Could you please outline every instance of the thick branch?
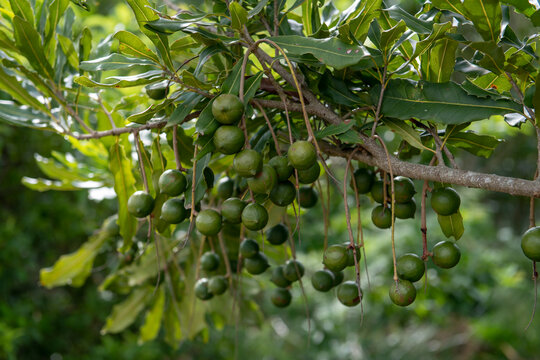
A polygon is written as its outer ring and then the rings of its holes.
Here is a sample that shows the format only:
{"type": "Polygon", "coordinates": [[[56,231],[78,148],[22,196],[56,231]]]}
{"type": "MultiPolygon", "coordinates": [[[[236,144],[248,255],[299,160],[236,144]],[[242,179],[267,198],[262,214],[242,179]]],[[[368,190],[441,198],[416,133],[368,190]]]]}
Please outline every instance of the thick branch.
{"type": "MultiPolygon", "coordinates": [[[[443,167],[438,167],[406,162],[391,156],[390,161],[394,175],[395,174],[417,179],[447,183],[499,192],[507,193],[513,195],[532,197],[540,197],[540,183],[535,181],[507,177],[496,175],[443,167]]],[[[369,165],[377,167],[385,171],[389,171],[386,156],[374,155],[364,152],[357,152],[352,157],[369,165]]],[[[348,157],[353,150],[344,150],[324,142],[320,142],[321,150],[330,156],[348,157]]],[[[368,142],[365,148],[372,149],[373,145],[368,142]]]]}

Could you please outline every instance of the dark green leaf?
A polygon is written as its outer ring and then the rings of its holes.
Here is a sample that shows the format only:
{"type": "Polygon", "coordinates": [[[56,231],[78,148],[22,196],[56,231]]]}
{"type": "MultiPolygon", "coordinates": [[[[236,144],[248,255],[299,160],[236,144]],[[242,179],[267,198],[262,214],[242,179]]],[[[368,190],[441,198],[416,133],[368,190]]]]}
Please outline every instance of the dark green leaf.
{"type": "Polygon", "coordinates": [[[175,109],[169,118],[168,124],[167,126],[177,125],[183,122],[187,115],[189,115],[195,106],[201,102],[204,97],[199,94],[191,92],[186,93],[181,95],[178,99],[179,105],[175,109]]]}
{"type": "Polygon", "coordinates": [[[391,18],[397,21],[403,20],[406,24],[408,28],[420,34],[430,34],[433,29],[433,22],[424,20],[417,18],[406,11],[402,8],[396,5],[394,5],[387,9],[383,9],[383,11],[387,12],[391,18]]]}
{"type": "Polygon", "coordinates": [[[473,132],[458,132],[453,134],[447,138],[447,144],[456,147],[463,149],[477,156],[481,156],[487,158],[492,154],[496,147],[500,142],[498,139],[492,136],[483,135],[479,135],[473,132]]]}
{"type": "Polygon", "coordinates": [[[355,64],[362,60],[368,59],[372,58],[371,54],[362,46],[350,45],[336,38],[322,39],[307,38],[294,35],[286,35],[284,36],[270,37],[269,39],[273,41],[279,46],[286,50],[288,53],[299,56],[307,54],[312,54],[320,61],[327,65],[337,69],[341,69],[355,64]]]}
{"type": "Polygon", "coordinates": [[[404,33],[406,29],[406,25],[403,20],[399,20],[399,22],[393,27],[389,29],[382,32],[380,40],[380,47],[381,45],[380,51],[386,52],[398,39],[404,33]]]}
{"type": "Polygon", "coordinates": [[[375,17],[377,17],[377,13],[381,6],[382,0],[363,0],[361,1],[355,2],[356,8],[350,15],[348,20],[346,21],[346,25],[348,25],[350,33],[359,41],[362,42],[366,39],[367,34],[370,24],[375,17]]]}
{"type": "Polygon", "coordinates": [[[212,135],[217,129],[220,125],[215,119],[212,113],[212,108],[213,98],[202,111],[196,123],[196,130],[199,134],[204,135],[212,135]]]}
{"type": "Polygon", "coordinates": [[[449,10],[462,15],[465,13],[465,9],[461,0],[431,0],[432,4],[439,9],[444,10],[449,10]]]}
{"type": "MultiPolygon", "coordinates": [[[[421,82],[417,84],[411,81],[400,79],[394,79],[389,82],[383,98],[382,113],[386,116],[406,120],[412,117],[422,120],[427,120],[445,124],[457,124],[486,119],[494,115],[501,115],[522,111],[522,106],[510,100],[497,100],[482,98],[470,95],[458,85],[452,82],[444,83],[433,83],[421,82]]],[[[377,103],[380,87],[376,86],[371,93],[374,103],[377,103]]]]}
{"type": "Polygon", "coordinates": [[[325,96],[338,104],[349,106],[357,106],[364,103],[361,99],[356,95],[349,90],[347,84],[342,80],[335,77],[328,71],[324,73],[319,82],[319,91],[325,96]]]}
{"type": "Polygon", "coordinates": [[[248,12],[248,17],[249,19],[259,14],[266,5],[268,2],[268,0],[260,0],[257,5],[248,12]]]}
{"type": "Polygon", "coordinates": [[[263,75],[263,71],[258,73],[250,77],[245,81],[244,90],[244,103],[246,106],[249,102],[254,96],[256,92],[260,87],[263,75]]]}
{"type": "Polygon", "coordinates": [[[323,139],[323,138],[335,135],[341,134],[346,132],[354,126],[354,121],[349,121],[351,122],[332,125],[330,125],[323,129],[318,131],[315,131],[314,134],[316,139],[323,139]]]}
{"type": "Polygon", "coordinates": [[[492,41],[487,42],[474,42],[469,44],[470,48],[480,51],[484,56],[479,63],[480,66],[490,70],[497,74],[501,74],[504,72],[505,56],[502,48],[492,41]]]}

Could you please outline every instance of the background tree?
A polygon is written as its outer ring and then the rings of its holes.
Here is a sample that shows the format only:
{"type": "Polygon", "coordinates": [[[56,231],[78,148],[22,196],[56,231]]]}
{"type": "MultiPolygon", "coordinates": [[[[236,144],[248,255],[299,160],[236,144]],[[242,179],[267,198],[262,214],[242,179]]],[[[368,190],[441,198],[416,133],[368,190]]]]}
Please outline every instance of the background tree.
{"type": "MultiPolygon", "coordinates": [[[[208,208],[222,209],[222,181],[214,187],[214,179],[229,176],[253,204],[254,214],[269,213],[268,229],[283,219],[293,237],[287,246],[271,247],[258,240],[273,269],[298,251],[309,279],[319,268],[330,231],[333,244],[350,240],[350,251],[363,250],[346,275],[352,287],[361,285],[368,313],[365,326],[382,317],[370,305],[388,301],[388,288],[398,276],[392,265],[394,243],[399,254],[424,248],[421,256],[426,260],[435,241],[422,237],[419,229],[459,240],[464,226],[475,222],[466,212],[438,215],[441,232],[422,204],[419,223],[396,222],[386,214],[391,230],[379,233],[365,219],[364,243],[359,218],[370,219],[371,200],[353,195],[359,184],[350,181],[352,159],[361,161],[359,169],[372,165],[381,174],[381,214],[397,212],[396,199],[404,180],[392,181],[397,174],[417,179],[418,203],[424,204],[428,188],[448,183],[531,197],[539,195],[539,183],[523,179],[535,173],[536,160],[523,161],[523,174],[492,175],[505,170],[487,168],[492,162],[472,160],[463,151],[488,159],[501,139],[515,134],[534,141],[537,61],[535,42],[536,8],[527,4],[514,8],[498,2],[475,1],[423,4],[415,16],[394,5],[359,1],[340,13],[334,5],[308,1],[292,3],[273,1],[218,2],[183,11],[175,7],[152,7],[144,1],[127,1],[140,26],[105,36],[111,29],[75,21],[80,18],[89,19],[85,2],[51,1],[3,1],[2,58],[0,78],[3,88],[0,118],[8,123],[39,128],[61,134],[73,149],[52,152],[50,158],[36,157],[39,166],[49,179],[25,176],[22,183],[35,190],[73,190],[93,188],[92,195],[104,197],[112,186],[118,198],[118,234],[112,217],[78,249],[41,272],[42,285],[82,287],[95,265],[108,276],[99,285],[103,293],[124,299],[113,308],[102,329],[102,333],[119,333],[133,325],[141,342],[154,340],[161,331],[163,340],[175,349],[185,339],[206,341],[224,326],[244,327],[261,322],[260,303],[268,300],[274,286],[263,276],[250,276],[250,261],[238,257],[238,244],[250,229],[259,229],[259,214],[253,226],[244,217],[242,231],[228,224],[215,238],[215,221],[210,228],[193,225],[208,208]],[[264,162],[306,139],[302,148],[317,155],[323,175],[313,186],[323,208],[306,211],[292,205],[287,209],[283,194],[270,180],[249,180],[247,189],[242,183],[240,167],[230,154],[241,149],[219,141],[218,132],[233,131],[215,111],[218,93],[238,95],[244,112],[240,125],[245,144],[263,155],[264,162]],[[167,199],[159,180],[165,169],[177,169],[185,174],[187,189],[182,203],[191,216],[178,226],[169,225],[162,215],[162,205],[167,199]],[[195,299],[193,290],[204,273],[206,251],[218,253],[219,270],[230,284],[228,293],[204,304],[195,299]],[[137,189],[153,197],[147,212],[127,201],[137,189]],[[367,271],[360,271],[367,254],[373,261],[369,288],[367,271]],[[498,128],[504,117],[508,124],[522,129],[498,128]],[[383,240],[370,246],[375,233],[383,240]],[[133,214],[149,216],[137,221],[133,214]]],[[[287,315],[307,318],[310,338],[322,345],[318,308],[312,303],[327,298],[300,284],[293,286],[293,311],[287,315]],[[304,298],[307,313],[300,311],[304,298]]],[[[429,262],[430,291],[414,309],[418,317],[433,312],[435,299],[455,297],[456,304],[487,303],[478,296],[460,298],[437,281],[449,273],[436,272],[429,262]]],[[[518,344],[498,342],[497,335],[480,335],[492,328],[479,322],[466,350],[472,353],[487,345],[487,353],[512,354],[515,348],[527,355],[527,336],[518,344]]],[[[462,274],[467,288],[503,279],[514,283],[524,274],[511,267],[485,280],[484,262],[475,260],[462,274]]],[[[288,158],[297,169],[291,183],[297,187],[310,163],[304,156],[288,158]]],[[[488,220],[478,215],[480,234],[494,233],[488,220]]],[[[372,345],[363,350],[382,356],[389,349],[372,345]]],[[[278,334],[286,337],[285,327],[274,318],[272,325],[278,334]]],[[[500,151],[502,165],[516,158],[508,151],[500,151]]],[[[291,277],[301,277],[299,265],[293,262],[291,277]]],[[[475,316],[472,306],[464,306],[462,316],[475,316]]],[[[534,203],[531,199],[530,225],[534,226],[534,203]]],[[[323,338],[346,334],[323,331],[323,338]]],[[[125,4],[111,9],[122,14],[125,4]]],[[[501,242],[510,236],[501,229],[501,242]]],[[[422,344],[426,338],[417,337],[415,344],[422,344]]],[[[16,335],[6,335],[8,345],[16,335]]],[[[217,350],[193,348],[193,352],[217,350]]],[[[320,356],[322,348],[312,347],[320,356]]]]}

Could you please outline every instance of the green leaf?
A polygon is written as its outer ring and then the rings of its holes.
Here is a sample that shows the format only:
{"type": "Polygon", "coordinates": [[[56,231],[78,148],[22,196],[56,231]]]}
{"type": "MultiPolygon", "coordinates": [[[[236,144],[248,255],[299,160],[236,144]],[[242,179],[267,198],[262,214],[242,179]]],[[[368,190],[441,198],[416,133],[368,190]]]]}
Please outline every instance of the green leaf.
{"type": "Polygon", "coordinates": [[[492,136],[483,135],[479,135],[473,132],[459,132],[457,133],[453,133],[447,140],[447,144],[456,147],[463,149],[474,155],[489,158],[495,149],[500,143],[500,140],[492,136]]]}
{"type": "Polygon", "coordinates": [[[139,314],[144,308],[147,302],[151,297],[153,292],[153,288],[149,286],[135,289],[127,299],[113,307],[112,313],[107,317],[105,326],[101,329],[101,334],[104,335],[108,333],[118,333],[124,330],[134,322],[139,314]]]}
{"type": "Polygon", "coordinates": [[[52,190],[59,191],[71,191],[80,190],[80,188],[76,187],[70,183],[66,183],[61,181],[54,181],[47,179],[24,177],[21,179],[21,183],[28,188],[32,190],[41,192],[46,191],[52,190]]]}
{"type": "Polygon", "coordinates": [[[360,5],[353,11],[349,17],[346,24],[348,24],[350,33],[359,41],[361,42],[365,41],[370,24],[377,15],[377,11],[379,10],[381,6],[382,0],[363,0],[356,3],[354,3],[360,5]]]}
{"type": "Polygon", "coordinates": [[[169,50],[168,40],[167,35],[162,34],[158,34],[148,29],[145,25],[148,23],[159,19],[159,16],[151,9],[150,4],[147,0],[125,0],[132,9],[141,30],[154,44],[158,50],[161,57],[164,61],[166,66],[172,71],[174,68],[171,56],[169,50]]]}
{"type": "Polygon", "coordinates": [[[401,138],[412,146],[416,148],[421,150],[425,150],[426,148],[421,141],[419,133],[416,131],[409,125],[404,121],[400,120],[396,120],[388,118],[385,118],[384,121],[385,125],[400,136],[401,138]]]}
{"type": "Polygon", "coordinates": [[[319,12],[318,5],[318,0],[304,0],[302,3],[302,22],[304,30],[306,36],[310,36],[314,34],[321,25],[319,12]]]}
{"type": "MultiPolygon", "coordinates": [[[[382,107],[382,112],[385,116],[404,120],[408,120],[412,117],[422,120],[427,120],[445,124],[457,124],[486,119],[494,115],[503,115],[509,113],[522,112],[522,106],[510,100],[497,100],[486,98],[479,98],[469,94],[458,85],[452,82],[444,83],[413,82],[405,79],[394,79],[389,82],[383,98],[382,107]]],[[[380,90],[380,86],[375,86],[371,92],[374,103],[377,103],[380,90]]]]}
{"type": "Polygon", "coordinates": [[[10,1],[11,8],[14,14],[15,15],[20,17],[26,21],[30,24],[34,24],[35,21],[34,18],[32,6],[29,0],[10,0],[9,3],[10,1]]]}
{"type": "Polygon", "coordinates": [[[114,53],[107,56],[92,60],[80,62],[80,69],[87,71],[102,71],[109,70],[124,69],[129,68],[133,66],[141,66],[150,65],[155,66],[154,62],[150,60],[138,58],[133,58],[127,57],[120,54],[114,53]]]}
{"type": "MultiPolygon", "coordinates": [[[[50,126],[51,119],[41,111],[36,111],[30,108],[21,107],[20,105],[12,101],[0,100],[0,120],[9,124],[12,125],[28,127],[39,129],[52,129],[51,124],[50,126]]],[[[3,90],[8,90],[6,86],[3,90]]],[[[17,82],[10,85],[18,84],[17,82]]],[[[4,83],[0,81],[0,83],[4,83]]]]}
{"type": "Polygon", "coordinates": [[[323,75],[320,80],[318,85],[320,93],[333,101],[339,104],[352,107],[353,106],[357,106],[363,103],[362,99],[350,91],[346,83],[342,80],[333,76],[332,76],[331,72],[327,71],[323,75]]]}
{"type": "MultiPolygon", "coordinates": [[[[535,112],[535,114],[540,114],[540,73],[536,76],[535,83],[535,90],[532,101],[535,112]]],[[[536,121],[538,122],[540,119],[536,121]]]]}
{"type": "Polygon", "coordinates": [[[79,58],[74,46],[71,40],[70,39],[59,34],[58,33],[57,38],[62,49],[69,63],[73,68],[78,70],[79,66],[79,58]]]}
{"type": "Polygon", "coordinates": [[[458,42],[448,38],[437,40],[428,53],[423,56],[422,61],[422,70],[426,80],[437,83],[442,83],[450,81],[451,76],[453,72],[458,42]]]}
{"type": "Polygon", "coordinates": [[[431,0],[432,4],[439,9],[444,10],[449,10],[461,15],[464,15],[465,11],[465,9],[461,1],[462,0],[431,0]]]}
{"type": "Polygon", "coordinates": [[[382,11],[387,12],[391,18],[397,21],[403,20],[406,24],[408,28],[414,31],[419,34],[430,34],[433,29],[433,22],[420,19],[409,13],[405,10],[397,5],[394,5],[386,9],[382,9],[382,11]]]}
{"type": "Polygon", "coordinates": [[[154,303],[152,307],[147,311],[144,324],[140,328],[139,343],[143,343],[149,341],[154,340],[158,335],[162,320],[165,306],[165,290],[164,285],[161,285],[154,299],[154,303]]]}
{"type": "Polygon", "coordinates": [[[85,27],[82,32],[81,37],[79,41],[79,57],[81,61],[85,61],[88,59],[91,52],[92,46],[92,36],[91,31],[87,28],[85,27]]]}
{"type": "Polygon", "coordinates": [[[372,58],[371,54],[362,46],[350,45],[336,38],[322,39],[307,38],[295,35],[286,35],[284,36],[270,37],[269,39],[273,41],[288,52],[293,55],[299,56],[307,54],[311,54],[326,65],[333,67],[339,70],[357,63],[362,60],[368,59],[372,58]]]}
{"type": "Polygon", "coordinates": [[[438,221],[442,231],[447,238],[454,237],[456,241],[460,239],[464,232],[463,219],[461,214],[459,211],[454,214],[447,216],[438,215],[438,221]]]}
{"type": "Polygon", "coordinates": [[[90,275],[94,259],[105,242],[108,238],[106,232],[101,232],[93,236],[76,251],[70,254],[62,255],[55,263],[53,267],[41,269],[40,274],[40,281],[43,286],[50,288],[65,285],[69,285],[75,287],[79,287],[83,285],[87,277],[90,275]]]}
{"type": "Polygon", "coordinates": [[[482,67],[488,69],[497,74],[503,74],[504,72],[505,57],[503,49],[494,42],[490,41],[488,42],[473,42],[468,45],[470,47],[481,52],[484,56],[478,64],[482,67]]]}
{"type": "Polygon", "coordinates": [[[316,139],[323,139],[323,138],[335,135],[341,134],[346,132],[354,126],[354,121],[349,121],[348,123],[334,124],[330,125],[323,129],[318,131],[315,131],[314,134],[316,139]]]}
{"type": "Polygon", "coordinates": [[[49,44],[53,38],[56,30],[56,27],[60,19],[66,10],[69,4],[69,0],[53,0],[48,7],[48,16],[46,21],[45,32],[45,45],[49,44]]]}
{"type": "Polygon", "coordinates": [[[222,93],[226,93],[238,95],[239,91],[240,81],[240,77],[242,65],[242,61],[240,59],[233,67],[230,73],[226,79],[222,82],[221,89],[222,93]]]}
{"type": "Polygon", "coordinates": [[[254,97],[256,92],[260,87],[263,75],[263,71],[258,73],[250,77],[245,81],[244,94],[244,105],[247,105],[252,98],[254,97]]]}
{"type": "Polygon", "coordinates": [[[231,16],[231,26],[235,29],[239,31],[241,31],[242,27],[247,23],[248,17],[248,12],[237,2],[235,1],[230,3],[229,8],[231,16]]]}
{"type": "Polygon", "coordinates": [[[196,105],[197,105],[205,98],[201,95],[196,93],[188,92],[181,95],[178,99],[179,103],[169,118],[167,126],[177,125],[183,122],[187,115],[189,115],[196,105]]]}
{"type": "MultiPolygon", "coordinates": [[[[6,92],[22,104],[30,106],[45,113],[48,113],[48,109],[33,96],[28,93],[22,86],[20,82],[13,76],[7,74],[1,66],[0,68],[0,84],[2,85],[1,89],[6,92]]],[[[5,102],[0,100],[0,104],[3,104],[5,108],[9,105],[5,102]]],[[[0,113],[0,118],[2,115],[0,113]]]]}
{"type": "Polygon", "coordinates": [[[251,9],[248,13],[248,18],[252,18],[260,13],[264,7],[268,2],[268,0],[260,0],[256,6],[251,9]]]}
{"type": "Polygon", "coordinates": [[[160,70],[153,70],[147,72],[130,76],[111,76],[106,79],[110,79],[117,80],[111,83],[100,83],[93,80],[86,76],[75,77],[74,82],[86,87],[100,87],[117,88],[130,87],[144,85],[155,82],[159,80],[163,79],[163,72],[160,70]]]}
{"type": "Polygon", "coordinates": [[[167,99],[162,102],[158,104],[153,104],[144,110],[138,113],[135,113],[126,118],[126,121],[141,124],[145,124],[154,117],[154,115],[171,104],[173,100],[171,99],[167,99]]]}
{"type": "Polygon", "coordinates": [[[192,73],[187,70],[182,70],[179,74],[180,78],[181,78],[183,83],[189,86],[200,89],[205,90],[210,90],[212,89],[212,85],[205,83],[201,81],[197,78],[192,73]]]}
{"type": "Polygon", "coordinates": [[[35,159],[38,166],[43,173],[50,178],[51,178],[65,182],[81,181],[86,181],[93,180],[85,176],[80,173],[77,169],[69,168],[61,165],[52,159],[43,157],[36,154],[35,159]]]}
{"type": "Polygon", "coordinates": [[[131,247],[132,239],[135,234],[137,225],[137,220],[127,210],[127,203],[128,199],[135,191],[135,179],[132,173],[132,166],[130,158],[127,157],[123,146],[117,141],[110,149],[109,162],[110,160],[110,169],[114,178],[114,189],[117,195],[119,204],[119,208],[118,212],[119,216],[118,222],[120,229],[120,233],[124,239],[121,251],[126,251],[131,247]]]}
{"type": "Polygon", "coordinates": [[[54,72],[45,55],[45,51],[41,42],[41,37],[31,24],[16,15],[13,20],[14,33],[17,47],[20,51],[27,59],[31,65],[37,72],[50,79],[54,79],[54,72]]]}
{"type": "Polygon", "coordinates": [[[399,20],[399,22],[393,27],[389,29],[382,32],[380,40],[380,44],[381,48],[380,49],[384,52],[386,52],[398,39],[404,33],[406,29],[406,25],[403,20],[399,20]]]}
{"type": "Polygon", "coordinates": [[[213,98],[202,111],[200,114],[198,119],[196,123],[196,130],[199,134],[204,135],[212,135],[217,129],[220,125],[214,117],[212,111],[213,98]]]}
{"type": "Polygon", "coordinates": [[[486,41],[491,41],[498,42],[501,28],[502,15],[501,6],[499,0],[466,0],[462,3],[465,10],[465,17],[472,21],[477,30],[486,41]]]}
{"type": "Polygon", "coordinates": [[[152,61],[159,64],[160,62],[158,56],[150,49],[149,49],[141,39],[132,33],[127,31],[121,30],[114,34],[113,38],[119,40],[118,51],[124,54],[129,56],[142,57],[152,61]]]}
{"type": "Polygon", "coordinates": [[[441,24],[437,23],[433,25],[433,30],[431,34],[426,38],[416,44],[414,52],[412,58],[415,58],[421,55],[429,49],[434,43],[445,35],[445,34],[452,26],[451,22],[447,22],[441,24]]]}

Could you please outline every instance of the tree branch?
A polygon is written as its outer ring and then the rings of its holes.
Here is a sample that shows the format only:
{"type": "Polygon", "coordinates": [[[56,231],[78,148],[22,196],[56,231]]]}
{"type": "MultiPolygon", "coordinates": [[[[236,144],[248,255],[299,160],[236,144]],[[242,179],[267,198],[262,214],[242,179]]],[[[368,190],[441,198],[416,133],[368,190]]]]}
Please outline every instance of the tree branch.
{"type": "MultiPolygon", "coordinates": [[[[416,179],[448,183],[474,188],[506,193],[513,195],[531,197],[540,197],[540,182],[508,177],[465,170],[430,166],[402,161],[390,155],[390,162],[394,174],[408,177],[416,179]]],[[[370,154],[366,152],[358,152],[354,154],[353,158],[369,165],[377,167],[385,171],[389,171],[387,160],[385,155],[377,154],[370,154]]],[[[327,155],[342,157],[346,158],[353,150],[345,150],[326,142],[320,141],[321,148],[327,155]]],[[[374,140],[366,139],[366,149],[370,150],[375,147],[371,143],[374,140]]]]}

